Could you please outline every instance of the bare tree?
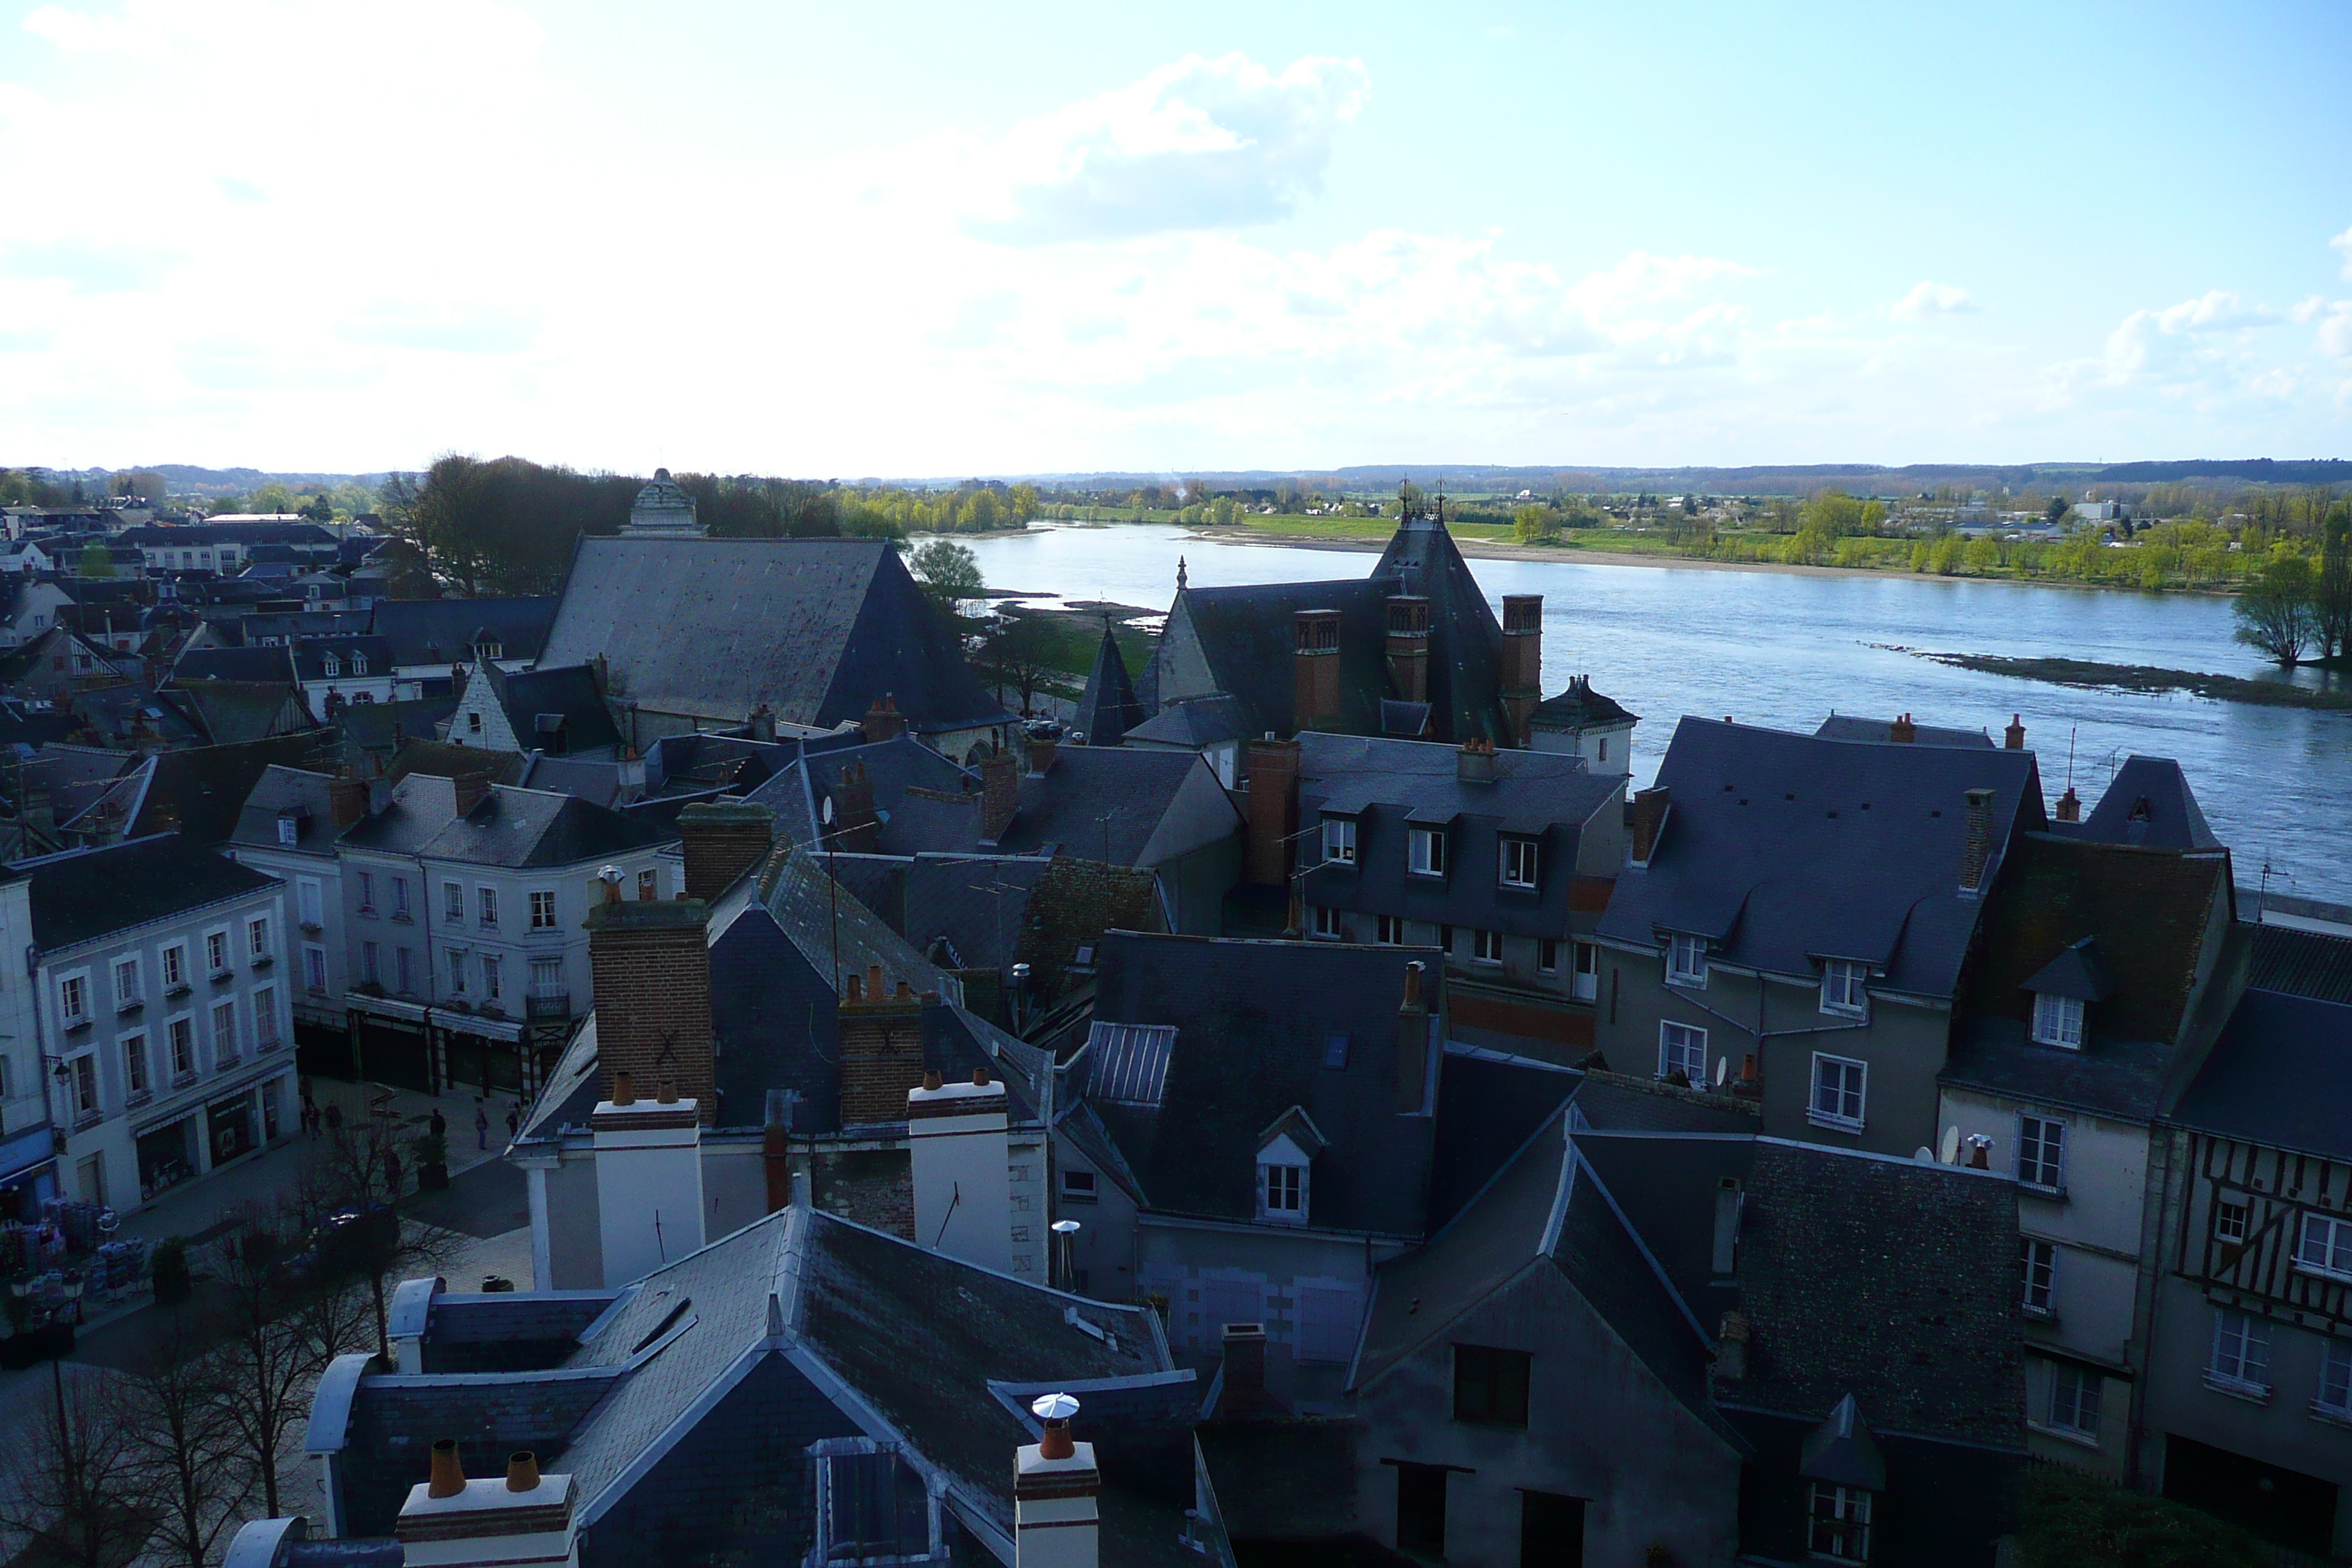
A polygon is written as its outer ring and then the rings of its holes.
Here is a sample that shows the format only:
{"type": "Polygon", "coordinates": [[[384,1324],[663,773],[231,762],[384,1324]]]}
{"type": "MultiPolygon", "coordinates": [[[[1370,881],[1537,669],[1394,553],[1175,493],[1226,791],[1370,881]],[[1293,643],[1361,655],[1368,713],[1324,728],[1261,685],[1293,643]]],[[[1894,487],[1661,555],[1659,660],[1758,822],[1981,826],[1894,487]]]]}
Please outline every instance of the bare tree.
{"type": "Polygon", "coordinates": [[[1037,617],[1010,610],[1001,613],[986,645],[982,658],[996,675],[1000,700],[1008,683],[1019,695],[1023,715],[1028,715],[1035,692],[1057,668],[1053,660],[1055,637],[1049,624],[1037,617]]]}
{"type": "Polygon", "coordinates": [[[191,1568],[205,1568],[216,1559],[223,1537],[239,1519],[258,1480],[231,1405],[243,1393],[223,1358],[206,1353],[193,1321],[183,1312],[173,1311],[154,1348],[120,1389],[133,1475],[132,1488],[142,1513],[154,1521],[150,1558],[191,1568]]]}
{"type": "Polygon", "coordinates": [[[69,1378],[60,1363],[50,1363],[50,1389],[13,1448],[5,1499],[0,1497],[0,1530],[9,1538],[14,1563],[37,1568],[123,1568],[141,1553],[152,1532],[152,1520],[135,1498],[137,1463],[117,1381],[109,1373],[79,1368],[69,1378]]]}
{"type": "Polygon", "coordinates": [[[347,1122],[336,1130],[317,1159],[301,1173],[294,1200],[299,1211],[342,1221],[330,1247],[330,1265],[347,1279],[364,1282],[374,1321],[377,1353],[388,1360],[387,1285],[393,1279],[441,1272],[457,1252],[459,1240],[446,1230],[398,1218],[394,1213],[408,1173],[421,1163],[415,1143],[388,1118],[371,1116],[362,1123],[347,1122]]]}

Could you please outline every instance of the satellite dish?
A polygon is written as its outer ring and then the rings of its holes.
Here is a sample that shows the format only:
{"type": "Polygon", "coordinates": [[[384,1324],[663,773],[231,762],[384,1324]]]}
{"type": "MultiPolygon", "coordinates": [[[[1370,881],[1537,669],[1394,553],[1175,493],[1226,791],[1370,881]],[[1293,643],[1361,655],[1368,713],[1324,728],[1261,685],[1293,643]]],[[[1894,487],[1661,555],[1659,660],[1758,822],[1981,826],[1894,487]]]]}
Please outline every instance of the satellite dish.
{"type": "Polygon", "coordinates": [[[1717,1088],[1720,1089],[1726,1081],[1727,1075],[1727,1057],[1719,1058],[1714,1081],[1717,1088]]]}
{"type": "Polygon", "coordinates": [[[1915,1163],[1922,1164],[1936,1163],[1935,1151],[1924,1145],[1916,1149],[1914,1155],[1915,1163]]]}
{"type": "Polygon", "coordinates": [[[1943,1163],[1955,1164],[1958,1161],[1960,1133],[1956,1124],[1947,1128],[1940,1143],[1940,1159],[1943,1163]]]}
{"type": "Polygon", "coordinates": [[[835,819],[835,804],[833,798],[829,795],[824,798],[822,805],[821,817],[824,824],[830,825],[835,819]]]}
{"type": "Polygon", "coordinates": [[[1031,1407],[1034,1415],[1044,1421],[1067,1421],[1076,1415],[1080,1405],[1073,1396],[1058,1393],[1042,1396],[1032,1403],[1031,1407]]]}

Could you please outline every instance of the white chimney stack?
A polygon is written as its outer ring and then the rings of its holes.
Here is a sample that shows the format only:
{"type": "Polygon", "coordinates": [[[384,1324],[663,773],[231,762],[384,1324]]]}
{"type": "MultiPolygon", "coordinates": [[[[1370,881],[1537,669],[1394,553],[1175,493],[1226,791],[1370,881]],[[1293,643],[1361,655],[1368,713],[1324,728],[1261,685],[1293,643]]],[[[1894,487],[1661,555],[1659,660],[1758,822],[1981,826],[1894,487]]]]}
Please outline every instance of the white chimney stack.
{"type": "Polygon", "coordinates": [[[942,1085],[937,1073],[927,1073],[923,1086],[908,1091],[908,1110],[916,1237],[921,1246],[993,1270],[1012,1271],[1011,1213],[1007,1098],[1003,1083],[989,1081],[984,1068],[974,1071],[973,1082],[942,1085]]]}
{"type": "Polygon", "coordinates": [[[433,1445],[431,1480],[413,1486],[394,1526],[407,1568],[577,1568],[578,1555],[571,1476],[541,1474],[530,1451],[515,1453],[503,1478],[469,1480],[463,1476],[455,1442],[445,1438],[433,1445]]]}
{"type": "Polygon", "coordinates": [[[1073,1442],[1068,1425],[1079,1407],[1076,1398],[1058,1393],[1039,1398],[1030,1407],[1045,1425],[1040,1443],[1017,1449],[1015,1485],[1015,1568],[1099,1568],[1098,1495],[1101,1484],[1092,1444],[1073,1442]]]}
{"type": "Polygon", "coordinates": [[[637,1100],[629,1073],[615,1073],[613,1100],[598,1103],[592,1117],[604,1284],[608,1289],[628,1284],[703,1247],[705,1210],[698,1101],[677,1097],[666,1083],[655,1102],[637,1100]]]}

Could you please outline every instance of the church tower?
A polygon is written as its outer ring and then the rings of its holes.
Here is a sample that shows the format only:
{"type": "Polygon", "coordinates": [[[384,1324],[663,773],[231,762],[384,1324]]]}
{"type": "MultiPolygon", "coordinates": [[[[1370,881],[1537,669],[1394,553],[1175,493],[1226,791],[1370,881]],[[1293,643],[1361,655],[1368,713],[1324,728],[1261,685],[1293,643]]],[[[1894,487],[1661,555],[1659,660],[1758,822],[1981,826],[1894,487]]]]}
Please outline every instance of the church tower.
{"type": "Polygon", "coordinates": [[[706,528],[698,521],[696,503],[671,478],[667,468],[658,468],[653,480],[641,489],[633,504],[629,519],[622,533],[626,537],[698,539],[706,537],[706,528]]]}

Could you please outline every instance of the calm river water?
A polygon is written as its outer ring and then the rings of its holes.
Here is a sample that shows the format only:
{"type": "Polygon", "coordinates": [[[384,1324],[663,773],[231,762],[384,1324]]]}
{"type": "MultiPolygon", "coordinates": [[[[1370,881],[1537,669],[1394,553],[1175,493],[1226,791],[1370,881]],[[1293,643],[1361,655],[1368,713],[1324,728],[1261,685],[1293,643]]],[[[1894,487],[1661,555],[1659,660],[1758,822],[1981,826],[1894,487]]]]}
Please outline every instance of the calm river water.
{"type": "MultiPolygon", "coordinates": [[[[2063,657],[2252,676],[2267,668],[2233,640],[2226,600],[1966,580],[1920,581],[1861,574],[1824,576],[1554,562],[1472,561],[1475,574],[1496,605],[1507,592],[1545,595],[1544,690],[1554,694],[1579,672],[1643,718],[1634,734],[1636,783],[1652,776],[1679,716],[1687,713],[1809,731],[1832,710],[1883,718],[1909,710],[1919,722],[2000,731],[2019,712],[2053,800],[2072,774],[2088,804],[2127,754],[2171,755],[2184,765],[2210,822],[2234,853],[2240,884],[2255,885],[2267,860],[2273,889],[2352,903],[2352,714],[2215,701],[2189,695],[2081,690],[1949,668],[1875,645],[1963,653],[2063,657]]],[[[1194,586],[1353,578],[1368,574],[1375,557],[1360,552],[1205,542],[1167,525],[1044,529],[969,542],[991,585],[1166,609],[1181,554],[1194,586]]]]}

